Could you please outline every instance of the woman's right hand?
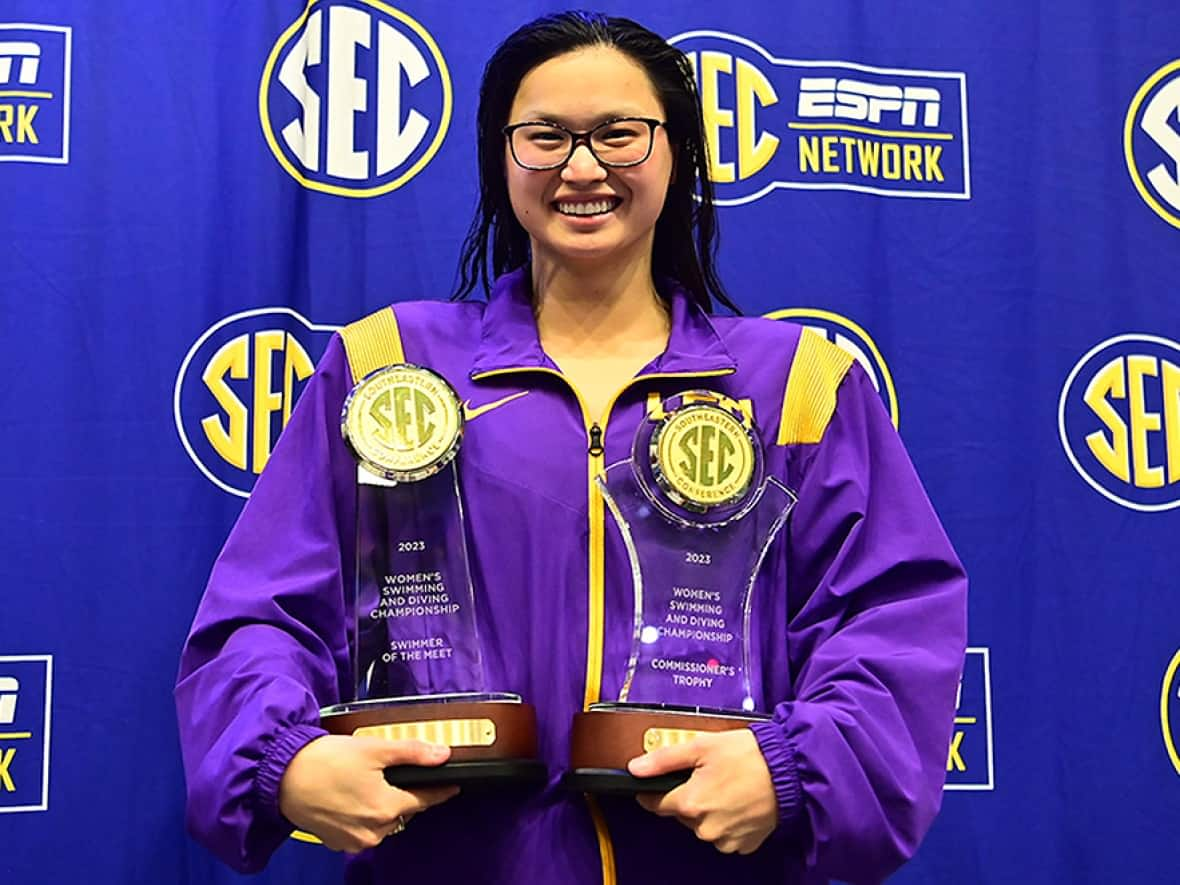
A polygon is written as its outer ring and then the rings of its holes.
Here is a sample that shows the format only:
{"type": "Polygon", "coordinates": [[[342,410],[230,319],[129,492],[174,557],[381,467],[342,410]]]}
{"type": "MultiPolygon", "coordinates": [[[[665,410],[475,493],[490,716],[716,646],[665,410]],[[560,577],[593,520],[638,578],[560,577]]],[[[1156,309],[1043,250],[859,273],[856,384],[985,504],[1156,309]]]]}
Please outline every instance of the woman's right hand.
{"type": "Polygon", "coordinates": [[[311,741],[292,758],[279,785],[280,812],[299,829],[317,836],[330,849],[354,853],[374,847],[401,827],[413,815],[456,795],[460,791],[454,786],[403,790],[390,786],[384,779],[383,769],[392,765],[438,766],[450,757],[450,748],[414,740],[395,740],[335,735],[326,735],[311,741]]]}

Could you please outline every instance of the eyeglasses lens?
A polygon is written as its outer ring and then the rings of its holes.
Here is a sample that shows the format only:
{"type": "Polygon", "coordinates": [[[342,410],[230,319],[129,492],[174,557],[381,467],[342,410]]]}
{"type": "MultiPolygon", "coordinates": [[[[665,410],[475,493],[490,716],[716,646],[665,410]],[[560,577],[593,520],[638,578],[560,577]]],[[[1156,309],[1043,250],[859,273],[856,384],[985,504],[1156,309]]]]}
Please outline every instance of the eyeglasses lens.
{"type": "MultiPolygon", "coordinates": [[[[605,123],[591,131],[589,141],[592,152],[599,161],[607,165],[633,165],[645,159],[651,147],[652,129],[646,122],[622,120],[605,123]]],[[[536,168],[552,168],[562,165],[570,157],[573,138],[569,132],[554,126],[539,124],[528,124],[512,131],[512,148],[517,161],[523,165],[536,168]]]]}

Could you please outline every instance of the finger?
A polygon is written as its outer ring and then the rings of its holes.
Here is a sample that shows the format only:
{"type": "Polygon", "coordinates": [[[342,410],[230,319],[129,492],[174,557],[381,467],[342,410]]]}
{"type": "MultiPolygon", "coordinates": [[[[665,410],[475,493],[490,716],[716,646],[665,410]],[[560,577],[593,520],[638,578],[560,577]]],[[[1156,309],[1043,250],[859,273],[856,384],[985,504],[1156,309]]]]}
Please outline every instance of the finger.
{"type": "Polygon", "coordinates": [[[417,740],[387,740],[364,737],[366,748],[371,752],[374,762],[383,767],[394,765],[407,765],[434,766],[444,763],[452,753],[449,746],[417,740]]]}
{"type": "Polygon", "coordinates": [[[636,796],[637,802],[646,810],[661,817],[680,817],[679,813],[676,808],[668,803],[666,795],[656,794],[639,794],[636,796]]]}
{"type": "Polygon", "coordinates": [[[686,783],[664,794],[638,794],[646,798],[640,804],[656,815],[666,817],[676,817],[687,826],[692,827],[694,822],[700,817],[700,811],[694,798],[686,783]]]}
{"type": "Polygon", "coordinates": [[[635,777],[648,777],[695,767],[700,758],[702,751],[698,738],[685,743],[658,749],[634,758],[628,762],[628,769],[635,777]]]}
{"type": "Polygon", "coordinates": [[[658,810],[660,803],[665,794],[653,793],[640,793],[635,796],[637,803],[646,810],[653,813],[659,813],[658,810]]]}
{"type": "Polygon", "coordinates": [[[441,787],[419,788],[403,791],[410,800],[402,814],[416,813],[444,802],[452,798],[460,792],[459,786],[443,786],[441,787]]]}
{"type": "Polygon", "coordinates": [[[718,839],[713,842],[715,848],[720,852],[724,854],[732,854],[738,852],[740,845],[740,840],[727,837],[718,839]]]}

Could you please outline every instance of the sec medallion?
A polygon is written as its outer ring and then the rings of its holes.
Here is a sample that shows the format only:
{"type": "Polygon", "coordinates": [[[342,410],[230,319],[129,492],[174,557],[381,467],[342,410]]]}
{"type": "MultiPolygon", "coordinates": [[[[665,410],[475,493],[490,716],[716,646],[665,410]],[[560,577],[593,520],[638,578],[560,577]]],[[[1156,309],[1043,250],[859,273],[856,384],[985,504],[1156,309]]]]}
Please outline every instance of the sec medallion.
{"type": "Polygon", "coordinates": [[[678,505],[701,512],[740,501],[750,488],[756,469],[755,438],[738,414],[714,402],[694,402],[666,414],[653,434],[650,445],[652,472],[661,489],[678,505]]]}
{"type": "Polygon", "coordinates": [[[373,371],[356,385],[345,402],[342,418],[342,434],[355,456],[366,469],[387,479],[399,482],[413,482],[435,474],[449,463],[457,453],[463,430],[462,408],[457,394],[443,378],[430,370],[409,364],[400,364],[373,371]]]}

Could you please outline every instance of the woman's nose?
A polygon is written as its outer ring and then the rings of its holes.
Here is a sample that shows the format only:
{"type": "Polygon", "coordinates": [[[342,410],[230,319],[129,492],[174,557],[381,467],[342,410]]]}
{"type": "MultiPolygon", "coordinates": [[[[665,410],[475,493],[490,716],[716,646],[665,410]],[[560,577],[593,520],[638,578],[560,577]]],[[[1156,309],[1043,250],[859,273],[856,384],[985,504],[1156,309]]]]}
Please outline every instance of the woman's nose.
{"type": "Polygon", "coordinates": [[[598,161],[589,148],[588,144],[583,143],[577,145],[562,171],[563,180],[569,182],[584,180],[593,181],[603,180],[606,176],[606,170],[598,161]]]}

